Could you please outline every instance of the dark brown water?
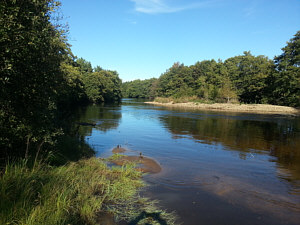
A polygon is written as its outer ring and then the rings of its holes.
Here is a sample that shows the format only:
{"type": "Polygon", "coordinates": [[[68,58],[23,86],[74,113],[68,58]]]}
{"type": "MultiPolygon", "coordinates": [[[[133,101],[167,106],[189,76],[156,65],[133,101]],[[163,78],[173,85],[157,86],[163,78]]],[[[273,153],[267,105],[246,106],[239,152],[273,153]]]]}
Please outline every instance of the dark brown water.
{"type": "Polygon", "coordinates": [[[129,155],[137,155],[141,152],[146,156],[156,159],[162,167],[162,171],[156,174],[146,175],[145,179],[150,185],[145,191],[144,195],[152,198],[161,200],[161,205],[170,211],[176,211],[180,218],[180,222],[187,225],[208,224],[300,224],[300,118],[289,116],[197,111],[193,110],[173,110],[145,104],[136,100],[125,99],[120,106],[90,106],[80,111],[81,122],[90,122],[97,123],[96,127],[81,126],[80,131],[90,145],[96,149],[98,156],[105,157],[110,155],[112,149],[118,145],[130,149],[129,155]]]}

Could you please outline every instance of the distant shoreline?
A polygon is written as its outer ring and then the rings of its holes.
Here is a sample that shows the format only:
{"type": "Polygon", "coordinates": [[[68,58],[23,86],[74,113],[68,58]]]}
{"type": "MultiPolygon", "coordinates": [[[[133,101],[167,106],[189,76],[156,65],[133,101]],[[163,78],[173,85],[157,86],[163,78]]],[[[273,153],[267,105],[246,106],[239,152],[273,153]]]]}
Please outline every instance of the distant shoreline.
{"type": "Polygon", "coordinates": [[[177,108],[184,108],[199,109],[212,111],[216,111],[239,112],[251,113],[262,114],[276,114],[291,115],[295,115],[300,116],[300,109],[298,109],[291,107],[274,105],[262,104],[241,104],[221,103],[207,104],[194,102],[180,103],[175,103],[171,102],[167,103],[151,102],[145,102],[146,104],[150,104],[168,107],[177,108]]]}

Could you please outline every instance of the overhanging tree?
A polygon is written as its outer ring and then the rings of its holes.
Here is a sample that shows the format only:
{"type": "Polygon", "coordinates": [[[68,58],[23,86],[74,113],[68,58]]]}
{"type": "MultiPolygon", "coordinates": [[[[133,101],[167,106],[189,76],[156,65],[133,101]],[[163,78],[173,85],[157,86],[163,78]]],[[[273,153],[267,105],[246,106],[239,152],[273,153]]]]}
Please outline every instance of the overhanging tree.
{"type": "Polygon", "coordinates": [[[28,150],[28,144],[35,145],[36,149],[40,149],[43,144],[49,140],[51,136],[58,132],[55,128],[54,121],[58,89],[63,80],[63,76],[60,69],[60,65],[64,58],[66,46],[65,40],[61,30],[56,27],[50,22],[51,18],[51,14],[59,4],[53,0],[2,0],[0,4],[0,70],[1,74],[0,79],[0,143],[1,155],[10,151],[16,151],[23,154],[24,149],[28,150]]]}

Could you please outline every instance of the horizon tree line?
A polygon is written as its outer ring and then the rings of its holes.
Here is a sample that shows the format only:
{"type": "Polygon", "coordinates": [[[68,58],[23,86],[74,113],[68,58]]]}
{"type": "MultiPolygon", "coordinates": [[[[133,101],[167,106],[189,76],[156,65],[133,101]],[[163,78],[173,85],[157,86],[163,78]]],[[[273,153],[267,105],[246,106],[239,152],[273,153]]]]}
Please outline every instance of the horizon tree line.
{"type": "Polygon", "coordinates": [[[232,102],[237,101],[241,103],[253,104],[269,104],[282,105],[296,107],[300,107],[300,31],[298,31],[282,50],[282,54],[276,57],[272,60],[267,57],[262,55],[256,56],[252,55],[250,51],[246,51],[241,55],[229,58],[224,61],[206,60],[200,61],[190,66],[186,66],[182,63],[176,62],[158,78],[154,78],[143,80],[136,80],[122,83],[122,97],[138,98],[173,97],[171,98],[194,97],[203,101],[218,102],[232,102]]]}

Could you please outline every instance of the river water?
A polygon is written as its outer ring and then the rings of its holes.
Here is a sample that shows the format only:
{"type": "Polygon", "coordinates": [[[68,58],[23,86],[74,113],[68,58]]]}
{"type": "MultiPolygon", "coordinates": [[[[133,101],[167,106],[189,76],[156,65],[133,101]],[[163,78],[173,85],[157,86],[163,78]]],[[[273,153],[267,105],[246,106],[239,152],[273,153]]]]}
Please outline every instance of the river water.
{"type": "Polygon", "coordinates": [[[255,224],[300,224],[300,118],[291,116],[199,111],[190,109],[186,110],[181,109],[175,110],[157,106],[149,105],[135,99],[123,99],[122,104],[118,105],[98,106],[93,105],[81,109],[79,113],[81,122],[97,123],[96,127],[80,126],[80,132],[88,143],[95,149],[98,157],[106,157],[112,155],[111,150],[118,145],[127,148],[129,156],[142,154],[154,159],[161,165],[162,169],[161,173],[145,175],[145,180],[149,185],[142,194],[148,197],[160,200],[160,205],[168,211],[175,211],[179,217],[179,222],[186,225],[196,225],[207,224],[211,225],[224,224],[234,225],[255,224]]]}

